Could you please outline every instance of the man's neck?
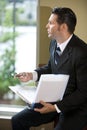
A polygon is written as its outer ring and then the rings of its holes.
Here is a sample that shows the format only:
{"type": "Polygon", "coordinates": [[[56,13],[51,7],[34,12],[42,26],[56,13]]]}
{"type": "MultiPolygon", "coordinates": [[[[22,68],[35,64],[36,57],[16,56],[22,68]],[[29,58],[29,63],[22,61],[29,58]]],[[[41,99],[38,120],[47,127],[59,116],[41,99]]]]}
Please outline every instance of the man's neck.
{"type": "Polygon", "coordinates": [[[59,38],[55,40],[58,42],[57,43],[61,44],[65,42],[72,34],[67,33],[69,34],[63,35],[62,38],[61,36],[59,40],[59,38]]]}

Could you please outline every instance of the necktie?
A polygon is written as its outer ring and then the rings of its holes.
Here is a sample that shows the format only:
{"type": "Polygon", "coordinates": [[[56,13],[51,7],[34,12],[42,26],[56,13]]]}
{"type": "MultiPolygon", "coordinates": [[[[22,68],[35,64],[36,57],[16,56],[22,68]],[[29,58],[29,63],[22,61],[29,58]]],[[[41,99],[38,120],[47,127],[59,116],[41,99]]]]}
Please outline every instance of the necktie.
{"type": "Polygon", "coordinates": [[[57,65],[59,58],[61,54],[61,52],[60,47],[57,47],[55,51],[55,64],[57,65]]]}

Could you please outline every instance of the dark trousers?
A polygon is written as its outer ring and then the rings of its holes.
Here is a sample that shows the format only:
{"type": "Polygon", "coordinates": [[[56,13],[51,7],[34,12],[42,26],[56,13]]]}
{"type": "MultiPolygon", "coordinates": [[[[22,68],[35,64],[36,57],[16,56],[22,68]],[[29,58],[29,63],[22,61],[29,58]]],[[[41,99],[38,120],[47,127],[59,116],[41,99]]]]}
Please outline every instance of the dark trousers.
{"type": "Polygon", "coordinates": [[[12,117],[12,129],[15,130],[29,130],[30,127],[34,126],[38,126],[44,123],[46,123],[50,122],[54,120],[56,116],[58,116],[57,112],[54,112],[46,114],[40,114],[39,112],[35,112],[34,110],[26,108],[27,109],[25,109],[12,117]]]}
{"type": "Polygon", "coordinates": [[[87,126],[87,116],[81,115],[80,113],[76,112],[69,112],[71,113],[63,114],[61,113],[59,116],[59,120],[57,125],[56,126],[55,130],[83,130],[84,127],[87,126]]]}
{"type": "Polygon", "coordinates": [[[30,127],[35,126],[39,126],[39,125],[53,121],[58,115],[59,117],[58,124],[56,126],[55,130],[83,130],[84,126],[87,125],[87,117],[85,116],[80,115],[76,113],[72,113],[72,112],[68,114],[62,115],[64,114],[60,114],[60,117],[59,114],[56,112],[54,112],[46,114],[41,114],[38,112],[36,112],[30,109],[27,108],[25,109],[12,117],[12,126],[13,130],[29,130],[30,127]]]}

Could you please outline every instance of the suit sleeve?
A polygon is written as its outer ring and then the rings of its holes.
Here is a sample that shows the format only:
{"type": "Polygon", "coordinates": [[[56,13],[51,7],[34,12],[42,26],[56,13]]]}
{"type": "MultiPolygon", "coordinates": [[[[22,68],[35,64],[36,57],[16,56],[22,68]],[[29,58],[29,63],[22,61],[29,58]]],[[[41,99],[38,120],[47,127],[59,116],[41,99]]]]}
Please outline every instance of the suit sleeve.
{"type": "MultiPolygon", "coordinates": [[[[35,71],[37,72],[38,76],[37,82],[38,81],[42,73],[43,74],[51,74],[52,72],[51,64],[50,59],[49,57],[48,61],[49,62],[45,65],[41,67],[38,67],[35,71]]],[[[54,40],[53,40],[50,42],[49,51],[51,53],[52,46],[54,45],[54,40]]]]}
{"type": "Polygon", "coordinates": [[[44,74],[51,74],[51,70],[50,59],[48,63],[48,64],[45,65],[36,69],[35,71],[37,72],[38,76],[37,82],[38,81],[41,75],[44,74]]]}

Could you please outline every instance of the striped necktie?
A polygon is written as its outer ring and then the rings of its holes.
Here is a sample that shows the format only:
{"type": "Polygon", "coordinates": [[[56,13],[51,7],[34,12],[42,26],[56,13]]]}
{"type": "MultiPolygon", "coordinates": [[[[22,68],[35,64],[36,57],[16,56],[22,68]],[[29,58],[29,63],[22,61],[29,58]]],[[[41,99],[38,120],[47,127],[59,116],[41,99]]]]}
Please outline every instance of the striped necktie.
{"type": "Polygon", "coordinates": [[[57,65],[59,58],[61,54],[61,52],[60,47],[57,47],[55,51],[55,64],[57,65]]]}

